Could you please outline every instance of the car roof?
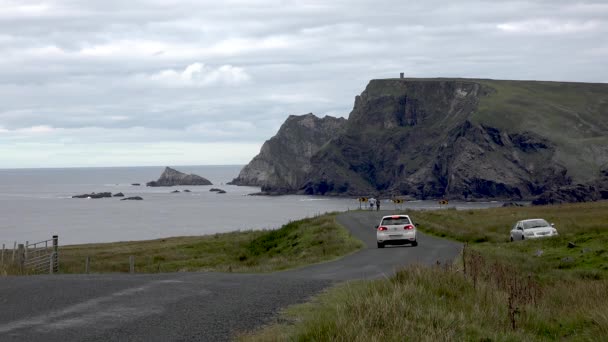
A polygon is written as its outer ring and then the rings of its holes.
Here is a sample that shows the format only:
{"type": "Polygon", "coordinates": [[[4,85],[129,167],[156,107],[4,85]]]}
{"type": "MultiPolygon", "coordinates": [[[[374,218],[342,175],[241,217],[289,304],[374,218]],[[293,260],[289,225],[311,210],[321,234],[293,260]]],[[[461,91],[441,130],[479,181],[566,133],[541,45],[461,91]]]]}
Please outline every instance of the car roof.
{"type": "Polygon", "coordinates": [[[383,216],[382,219],[388,218],[403,217],[407,217],[409,220],[409,215],[406,215],[401,214],[397,215],[391,215],[383,216]]]}
{"type": "Polygon", "coordinates": [[[520,222],[524,222],[536,220],[543,220],[547,221],[545,219],[539,218],[536,218],[532,219],[527,219],[519,221],[520,222]]]}

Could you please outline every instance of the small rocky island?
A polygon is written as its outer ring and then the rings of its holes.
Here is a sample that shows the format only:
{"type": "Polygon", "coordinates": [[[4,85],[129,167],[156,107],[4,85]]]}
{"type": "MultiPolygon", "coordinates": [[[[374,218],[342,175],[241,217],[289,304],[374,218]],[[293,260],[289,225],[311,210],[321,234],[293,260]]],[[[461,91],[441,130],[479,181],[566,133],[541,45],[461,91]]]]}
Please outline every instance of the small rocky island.
{"type": "Polygon", "coordinates": [[[176,170],[169,167],[166,167],[164,171],[160,177],[157,181],[153,181],[146,183],[146,186],[155,187],[167,186],[190,185],[213,185],[210,181],[203,177],[197,175],[191,174],[186,174],[176,170]]]}
{"type": "Polygon", "coordinates": [[[106,192],[96,193],[94,192],[90,194],[75,195],[71,197],[74,198],[87,198],[96,199],[112,197],[112,193],[110,192],[106,192]]]}
{"type": "Polygon", "coordinates": [[[126,197],[122,199],[121,200],[121,201],[138,200],[143,200],[143,198],[139,196],[133,196],[131,197],[126,197]]]}

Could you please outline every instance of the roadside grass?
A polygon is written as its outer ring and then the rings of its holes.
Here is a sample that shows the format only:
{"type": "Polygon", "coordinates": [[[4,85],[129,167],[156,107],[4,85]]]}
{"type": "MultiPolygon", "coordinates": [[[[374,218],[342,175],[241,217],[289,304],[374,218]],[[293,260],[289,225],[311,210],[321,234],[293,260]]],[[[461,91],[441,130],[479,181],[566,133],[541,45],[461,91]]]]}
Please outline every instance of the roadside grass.
{"type": "Polygon", "coordinates": [[[177,237],[153,240],[64,246],[60,247],[60,273],[84,273],[86,256],[90,258],[90,273],[129,272],[129,256],[134,256],[136,273],[180,272],[193,271],[246,272],[269,272],[332,260],[362,248],[363,244],[350,235],[348,231],[334,220],[337,214],[329,214],[292,222],[276,230],[234,232],[204,236],[177,237]]]}
{"type": "Polygon", "coordinates": [[[608,256],[605,250],[608,242],[608,202],[553,206],[504,208],[460,211],[452,210],[408,212],[422,231],[466,242],[462,255],[452,265],[437,265],[432,267],[408,266],[386,279],[346,283],[330,289],[308,303],[291,307],[284,311],[278,321],[257,331],[245,333],[236,338],[241,341],[325,340],[340,341],[446,341],[450,340],[501,341],[546,341],[559,340],[592,341],[605,340],[608,332],[608,256]],[[518,219],[541,217],[556,223],[560,237],[511,243],[507,241],[510,228],[518,219]],[[568,241],[574,242],[578,247],[567,248],[568,241]]]}
{"type": "Polygon", "coordinates": [[[597,279],[608,279],[608,201],[569,204],[550,206],[513,207],[460,211],[451,209],[435,211],[420,211],[410,212],[420,230],[436,236],[445,237],[471,244],[488,258],[517,266],[522,271],[533,273],[541,279],[560,281],[566,278],[597,279]],[[555,224],[560,236],[549,238],[509,243],[509,233],[513,225],[518,221],[527,218],[543,218],[555,224]],[[577,247],[568,248],[568,242],[573,242],[577,247]]]}

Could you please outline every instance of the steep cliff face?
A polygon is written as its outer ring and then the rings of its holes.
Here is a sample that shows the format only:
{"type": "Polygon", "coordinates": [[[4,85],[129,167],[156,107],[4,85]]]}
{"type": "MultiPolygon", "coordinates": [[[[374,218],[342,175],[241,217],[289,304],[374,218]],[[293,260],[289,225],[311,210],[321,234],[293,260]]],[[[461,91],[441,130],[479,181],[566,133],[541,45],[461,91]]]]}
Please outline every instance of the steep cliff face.
{"type": "MultiPolygon", "coordinates": [[[[281,165],[281,170],[275,169],[275,177],[302,169],[291,182],[278,182],[267,177],[264,182],[265,190],[327,195],[408,195],[418,198],[435,198],[442,197],[468,199],[477,198],[530,199],[550,189],[581,181],[590,181],[596,176],[600,166],[608,161],[608,85],[541,82],[446,79],[390,79],[371,81],[363,93],[355,98],[355,104],[342,133],[324,142],[318,150],[306,157],[305,169],[291,163],[280,154],[267,153],[264,158],[266,169],[281,165]]],[[[282,145],[283,137],[273,143],[282,145]]],[[[251,168],[258,156],[246,168],[251,168]]]]}
{"type": "Polygon", "coordinates": [[[315,154],[332,138],[341,135],[347,121],[343,118],[336,118],[327,116],[322,119],[310,114],[298,116],[289,116],[276,135],[264,143],[259,154],[246,166],[241,171],[238,176],[230,184],[240,185],[261,186],[264,191],[281,193],[286,192],[291,192],[297,189],[311,170],[310,158],[315,154]]]}

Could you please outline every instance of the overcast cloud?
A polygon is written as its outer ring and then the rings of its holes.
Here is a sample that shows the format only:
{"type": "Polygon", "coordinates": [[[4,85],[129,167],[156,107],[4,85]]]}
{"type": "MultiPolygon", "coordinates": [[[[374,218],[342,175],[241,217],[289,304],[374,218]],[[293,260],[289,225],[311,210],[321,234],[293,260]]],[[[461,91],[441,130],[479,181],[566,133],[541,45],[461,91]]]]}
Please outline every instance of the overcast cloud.
{"type": "Polygon", "coordinates": [[[412,77],[462,77],[597,82],[608,82],[608,2],[600,1],[539,0],[535,1],[411,1],[401,0],[287,1],[271,0],[187,1],[169,0],[6,1],[0,2],[0,168],[16,167],[217,164],[246,164],[290,114],[348,116],[355,98],[372,78],[396,77],[401,71],[412,77]]]}

